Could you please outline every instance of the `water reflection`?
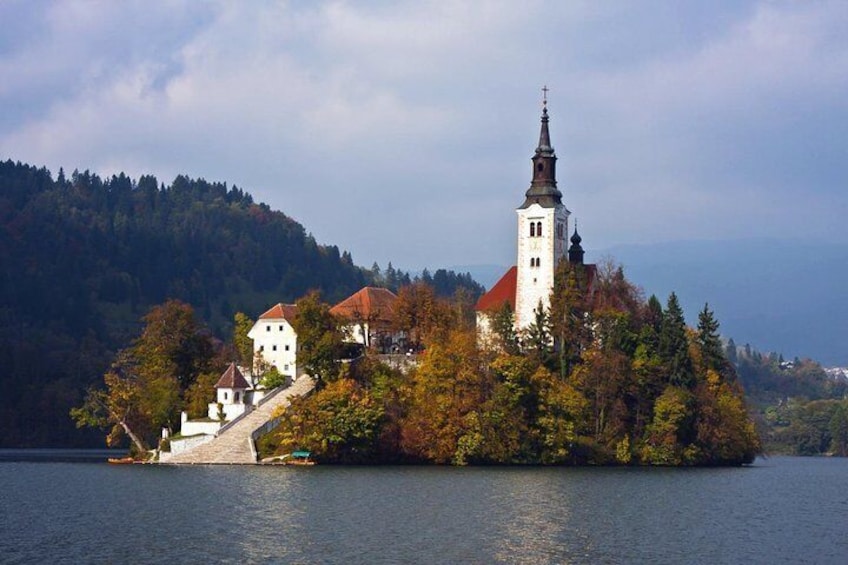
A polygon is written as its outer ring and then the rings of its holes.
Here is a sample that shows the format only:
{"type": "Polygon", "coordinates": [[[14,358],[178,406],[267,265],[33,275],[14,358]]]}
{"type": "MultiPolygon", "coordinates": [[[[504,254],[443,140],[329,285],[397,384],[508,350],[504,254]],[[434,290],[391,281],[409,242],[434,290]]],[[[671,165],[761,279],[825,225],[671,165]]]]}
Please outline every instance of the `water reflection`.
{"type": "Polygon", "coordinates": [[[661,469],[379,468],[150,467],[90,464],[0,463],[0,562],[32,562],[415,563],[613,563],[848,562],[848,541],[842,532],[848,497],[842,485],[848,473],[847,460],[786,458],[752,469],[665,470],[661,469]]]}

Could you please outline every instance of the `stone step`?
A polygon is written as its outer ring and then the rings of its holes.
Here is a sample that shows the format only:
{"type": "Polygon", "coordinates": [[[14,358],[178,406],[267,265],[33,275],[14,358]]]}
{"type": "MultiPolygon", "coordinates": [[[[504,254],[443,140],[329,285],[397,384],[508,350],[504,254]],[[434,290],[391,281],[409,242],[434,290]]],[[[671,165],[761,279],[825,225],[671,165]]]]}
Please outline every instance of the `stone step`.
{"type": "Polygon", "coordinates": [[[260,406],[255,409],[211,441],[174,456],[163,462],[169,464],[257,464],[252,448],[252,433],[273,418],[274,412],[281,406],[288,406],[292,397],[302,396],[310,392],[315,387],[315,382],[311,377],[304,375],[287,388],[276,395],[260,406]]]}

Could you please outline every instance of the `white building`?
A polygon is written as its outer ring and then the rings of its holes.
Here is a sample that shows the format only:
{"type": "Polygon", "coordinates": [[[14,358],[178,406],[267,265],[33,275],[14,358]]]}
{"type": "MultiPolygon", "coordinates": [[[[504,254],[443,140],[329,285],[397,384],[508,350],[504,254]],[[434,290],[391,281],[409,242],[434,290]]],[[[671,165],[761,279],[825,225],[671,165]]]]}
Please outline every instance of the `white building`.
{"type": "Polygon", "coordinates": [[[254,372],[258,373],[262,371],[262,364],[275,367],[281,374],[296,380],[300,375],[296,362],[297,344],[297,336],[291,322],[294,320],[297,310],[295,304],[279,304],[274,306],[261,315],[247,335],[253,340],[254,350],[254,372]]]}
{"type": "MultiPolygon", "coordinates": [[[[580,245],[581,240],[575,229],[570,250],[567,244],[568,225],[570,213],[562,201],[562,194],[557,187],[556,174],[556,156],[550,140],[548,112],[545,99],[543,105],[539,142],[532,160],[533,167],[531,185],[525,193],[525,199],[517,211],[517,263],[485,294],[480,298],[476,306],[478,330],[483,337],[489,333],[489,316],[508,302],[514,314],[516,332],[520,332],[527,329],[535,320],[535,312],[540,306],[545,310],[549,309],[555,274],[560,261],[567,257],[573,263],[583,264],[583,251],[580,245]]],[[[594,265],[587,265],[587,271],[591,279],[594,272],[594,265]]]]}
{"type": "Polygon", "coordinates": [[[245,412],[254,403],[252,396],[248,391],[252,392],[252,388],[235,363],[231,363],[215,385],[216,393],[216,401],[208,404],[208,417],[212,420],[220,420],[219,412],[223,412],[224,420],[231,421],[245,412]]]}

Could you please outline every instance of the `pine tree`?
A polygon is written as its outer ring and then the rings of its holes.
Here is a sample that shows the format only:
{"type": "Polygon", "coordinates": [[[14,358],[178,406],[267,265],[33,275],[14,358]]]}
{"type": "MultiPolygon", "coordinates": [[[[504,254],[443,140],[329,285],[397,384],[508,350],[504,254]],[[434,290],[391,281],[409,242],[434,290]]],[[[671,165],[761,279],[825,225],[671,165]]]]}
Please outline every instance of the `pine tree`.
{"type": "Polygon", "coordinates": [[[685,321],[682,309],[679,304],[676,294],[672,292],[668,299],[662,322],[659,343],[659,354],[665,365],[670,383],[677,386],[688,387],[694,384],[694,378],[691,360],[689,355],[685,321]]]}
{"type": "Polygon", "coordinates": [[[536,357],[538,361],[543,362],[549,361],[551,350],[551,341],[550,318],[543,305],[540,301],[536,309],[534,309],[534,320],[526,329],[524,333],[523,345],[526,351],[531,355],[536,357]]]}
{"type": "Polygon", "coordinates": [[[697,330],[697,341],[705,368],[708,369],[719,370],[723,364],[724,358],[721,342],[718,332],[719,324],[715,319],[713,313],[709,308],[707,303],[699,314],[699,320],[697,330]]]}
{"type": "Polygon", "coordinates": [[[737,350],[737,346],[732,338],[730,338],[726,347],[725,351],[725,355],[728,360],[735,366],[738,360],[737,350]]]}

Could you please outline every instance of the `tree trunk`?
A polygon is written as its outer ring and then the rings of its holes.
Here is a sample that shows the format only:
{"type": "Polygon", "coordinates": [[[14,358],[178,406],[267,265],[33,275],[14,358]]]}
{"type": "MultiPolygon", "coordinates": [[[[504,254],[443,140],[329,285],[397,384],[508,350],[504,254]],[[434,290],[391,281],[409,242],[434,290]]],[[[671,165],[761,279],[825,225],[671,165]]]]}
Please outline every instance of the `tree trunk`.
{"type": "Polygon", "coordinates": [[[123,419],[119,421],[119,425],[123,428],[124,431],[131,440],[141,454],[149,450],[147,448],[141,440],[130,428],[123,419]]]}

